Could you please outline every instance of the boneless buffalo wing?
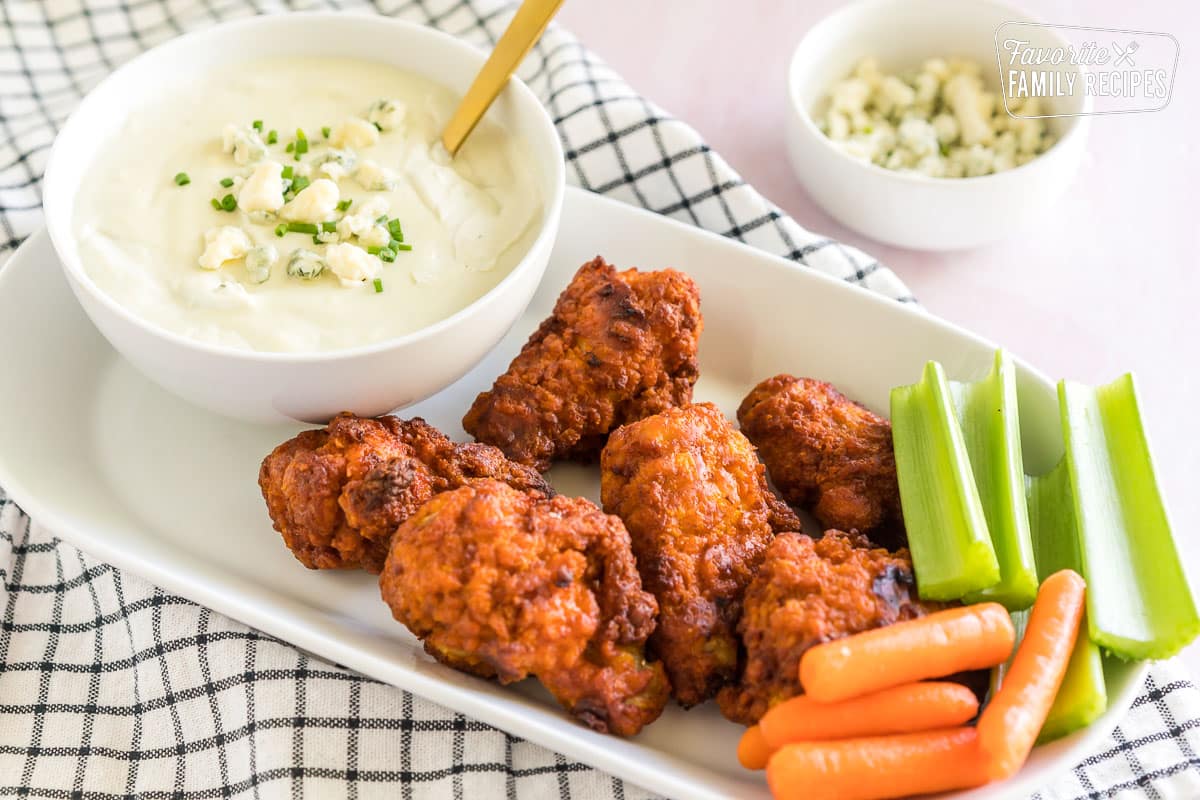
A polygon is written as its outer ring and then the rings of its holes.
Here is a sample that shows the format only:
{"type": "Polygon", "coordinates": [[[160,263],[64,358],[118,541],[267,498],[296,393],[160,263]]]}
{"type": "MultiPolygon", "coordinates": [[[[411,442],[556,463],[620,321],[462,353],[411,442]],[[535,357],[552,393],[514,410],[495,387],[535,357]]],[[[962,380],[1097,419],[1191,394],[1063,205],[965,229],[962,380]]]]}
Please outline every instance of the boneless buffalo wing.
{"type": "Polygon", "coordinates": [[[690,401],[698,372],[696,357],[702,321],[697,287],[687,275],[671,269],[643,272],[633,269],[619,271],[599,257],[581,267],[558,299],[550,317],[544,320],[493,387],[479,395],[463,420],[463,427],[480,441],[495,445],[513,460],[544,471],[552,461],[563,459],[594,461],[611,431],[622,425],[690,401]]]}
{"type": "Polygon", "coordinates": [[[382,596],[396,618],[424,641],[426,651],[441,662],[467,672],[508,684],[534,675],[572,715],[596,730],[629,737],[659,716],[670,694],[661,663],[645,661],[644,645],[655,625],[656,601],[642,586],[623,524],[588,501],[518,490],[497,481],[481,481],[435,496],[403,524],[394,536],[380,583],[382,596]]]}
{"type": "Polygon", "coordinates": [[[706,700],[735,675],[739,650],[735,630],[740,613],[743,593],[776,530],[798,530],[801,522],[768,488],[764,469],[749,441],[710,403],[674,408],[620,428],[612,434],[601,456],[601,490],[604,509],[621,517],[628,528],[645,587],[657,597],[661,615],[650,645],[666,666],[676,699],[687,707],[706,700]]]}
{"type": "Polygon", "coordinates": [[[728,719],[745,724],[755,723],[771,706],[802,692],[797,670],[802,654],[813,645],[919,616],[943,606],[921,603],[918,599],[908,551],[891,552],[881,548],[871,548],[860,536],[832,530],[815,540],[803,534],[785,533],[775,538],[767,550],[759,570],[746,592],[739,629],[745,651],[739,682],[722,689],[716,700],[728,719]]]}
{"type": "Polygon", "coordinates": [[[743,433],[758,447],[771,479],[788,502],[810,511],[822,527],[861,532],[880,544],[897,547],[905,544],[890,422],[841,395],[830,383],[780,374],[758,384],[743,400],[737,414],[743,433]]]}
{"type": "Polygon", "coordinates": [[[381,570],[392,534],[401,523],[437,493],[462,486],[473,479],[495,478],[518,488],[551,491],[538,472],[507,460],[499,450],[482,444],[457,444],[420,418],[405,421],[389,415],[372,420],[344,413],[333,419],[324,429],[306,431],[280,445],[263,460],[258,481],[275,527],[298,560],[310,569],[361,568],[377,573],[381,570]]]}

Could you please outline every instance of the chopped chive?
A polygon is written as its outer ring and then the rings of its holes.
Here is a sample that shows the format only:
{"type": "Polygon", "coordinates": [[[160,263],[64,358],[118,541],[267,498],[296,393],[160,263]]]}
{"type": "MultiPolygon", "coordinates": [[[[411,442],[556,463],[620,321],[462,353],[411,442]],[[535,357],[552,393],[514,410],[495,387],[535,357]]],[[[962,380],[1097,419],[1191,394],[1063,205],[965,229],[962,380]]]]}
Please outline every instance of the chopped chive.
{"type": "Polygon", "coordinates": [[[263,122],[261,119],[253,120],[252,127],[256,130],[261,132],[263,128],[263,122]]]}
{"type": "Polygon", "coordinates": [[[339,202],[336,207],[338,211],[342,211],[343,212],[349,209],[353,201],[352,199],[346,199],[339,202]]]}
{"type": "Polygon", "coordinates": [[[275,229],[275,235],[278,237],[283,237],[288,231],[288,225],[282,223],[277,225],[275,229]]]}
{"type": "Polygon", "coordinates": [[[174,177],[174,182],[179,186],[188,185],[191,181],[190,176],[185,172],[179,172],[174,177]]]}
{"type": "Polygon", "coordinates": [[[400,243],[394,245],[392,249],[399,251],[410,251],[413,249],[411,244],[400,243]]]}
{"type": "Polygon", "coordinates": [[[394,239],[391,239],[387,246],[389,249],[398,250],[401,243],[394,239]]]}
{"type": "Polygon", "coordinates": [[[321,130],[323,137],[327,139],[330,137],[331,131],[330,126],[322,126],[321,130]]]}
{"type": "Polygon", "coordinates": [[[283,167],[282,174],[282,179],[292,179],[294,172],[292,165],[287,166],[283,167]]]}
{"type": "Polygon", "coordinates": [[[301,176],[296,176],[292,185],[292,190],[295,194],[299,194],[304,189],[310,185],[310,181],[307,177],[301,176]]]}
{"type": "Polygon", "coordinates": [[[233,178],[229,177],[221,179],[220,184],[221,186],[227,188],[231,187],[234,183],[233,178]]]}
{"type": "Polygon", "coordinates": [[[285,148],[286,152],[290,153],[294,151],[295,147],[295,142],[289,142],[285,148]]]}
{"type": "Polygon", "coordinates": [[[336,231],[336,221],[325,221],[320,223],[322,231],[327,232],[332,232],[336,231]]]}
{"type": "Polygon", "coordinates": [[[375,219],[376,224],[383,225],[387,223],[388,219],[386,215],[382,215],[375,219]]]}
{"type": "Polygon", "coordinates": [[[315,245],[323,244],[323,242],[317,233],[312,236],[312,240],[315,245]]]}
{"type": "Polygon", "coordinates": [[[296,128],[296,139],[294,144],[288,145],[288,152],[295,152],[295,160],[300,162],[300,157],[308,152],[308,138],[304,133],[304,128],[296,128]]]}
{"type": "Polygon", "coordinates": [[[210,202],[215,210],[221,211],[223,208],[220,201],[216,198],[212,198],[210,202]]]}
{"type": "Polygon", "coordinates": [[[374,287],[376,293],[383,293],[383,286],[381,278],[376,278],[373,283],[374,287]]]}
{"type": "Polygon", "coordinates": [[[273,129],[268,132],[266,143],[270,145],[277,143],[278,139],[278,134],[277,130],[273,129]]]}
{"type": "Polygon", "coordinates": [[[393,238],[400,242],[404,242],[404,238],[402,228],[398,219],[394,218],[388,221],[387,226],[389,232],[393,238]]]}
{"type": "Polygon", "coordinates": [[[390,263],[395,261],[396,255],[396,251],[389,248],[384,248],[379,251],[378,256],[382,261],[390,263]]]}
{"type": "Polygon", "coordinates": [[[297,222],[291,222],[286,225],[287,231],[297,233],[303,233],[314,234],[318,233],[318,229],[316,225],[311,223],[297,222]]]}
{"type": "Polygon", "coordinates": [[[366,248],[369,255],[377,255],[381,252],[382,248],[378,246],[370,246],[366,248]]]}
{"type": "Polygon", "coordinates": [[[378,131],[382,132],[383,130],[380,124],[376,122],[372,123],[378,131]]]}
{"type": "Polygon", "coordinates": [[[221,200],[221,205],[224,210],[228,212],[231,212],[235,210],[237,206],[237,199],[231,194],[226,194],[221,200]]]}

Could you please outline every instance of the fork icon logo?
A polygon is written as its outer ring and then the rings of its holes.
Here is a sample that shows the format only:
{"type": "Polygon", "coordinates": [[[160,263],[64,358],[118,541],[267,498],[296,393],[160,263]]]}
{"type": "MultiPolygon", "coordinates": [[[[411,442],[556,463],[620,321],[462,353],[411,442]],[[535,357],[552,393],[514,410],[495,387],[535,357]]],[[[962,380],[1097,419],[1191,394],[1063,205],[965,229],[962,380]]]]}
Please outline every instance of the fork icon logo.
{"type": "Polygon", "coordinates": [[[1139,48],[1137,41],[1133,40],[1127,46],[1123,48],[1115,42],[1112,43],[1113,51],[1116,57],[1113,63],[1113,67],[1119,67],[1125,64],[1131,67],[1136,66],[1132,56],[1139,48]]]}

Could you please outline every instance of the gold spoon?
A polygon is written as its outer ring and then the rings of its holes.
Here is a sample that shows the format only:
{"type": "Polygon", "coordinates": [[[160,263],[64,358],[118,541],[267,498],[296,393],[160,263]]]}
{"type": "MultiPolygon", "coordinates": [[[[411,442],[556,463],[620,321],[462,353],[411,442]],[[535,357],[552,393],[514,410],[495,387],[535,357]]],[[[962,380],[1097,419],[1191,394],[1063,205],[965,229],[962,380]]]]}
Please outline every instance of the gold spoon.
{"type": "Polygon", "coordinates": [[[544,31],[565,0],[524,0],[458,107],[442,134],[442,143],[451,156],[455,155],[463,143],[501,91],[513,73],[544,31]]]}

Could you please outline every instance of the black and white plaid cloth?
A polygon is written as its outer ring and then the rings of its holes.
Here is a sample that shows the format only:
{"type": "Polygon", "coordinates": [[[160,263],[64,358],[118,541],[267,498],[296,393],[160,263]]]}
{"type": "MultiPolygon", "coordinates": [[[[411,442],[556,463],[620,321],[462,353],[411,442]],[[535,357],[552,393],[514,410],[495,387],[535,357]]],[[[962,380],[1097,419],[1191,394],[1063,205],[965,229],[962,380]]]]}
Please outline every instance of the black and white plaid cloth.
{"type": "MultiPolygon", "coordinates": [[[[88,557],[27,518],[0,490],[0,605],[0,797],[160,799],[326,797],[631,799],[648,796],[643,790],[413,696],[322,661],[88,557]]],[[[483,47],[495,41],[512,12],[511,4],[495,0],[336,0],[292,4],[273,0],[0,0],[0,263],[41,223],[39,182],[54,135],[86,90],[128,58],[179,33],[247,14],[330,8],[388,14],[437,27],[483,47]]],[[[898,278],[862,252],[802,229],[754,191],[688,127],[639,95],[567,32],[552,27],[523,67],[522,76],[549,107],[565,143],[569,179],[581,186],[713,230],[901,300],[912,300],[898,278]]],[[[1095,754],[1036,795],[1044,800],[1129,797],[1200,798],[1200,691],[1168,663],[1155,668],[1129,716],[1095,754]]]]}

